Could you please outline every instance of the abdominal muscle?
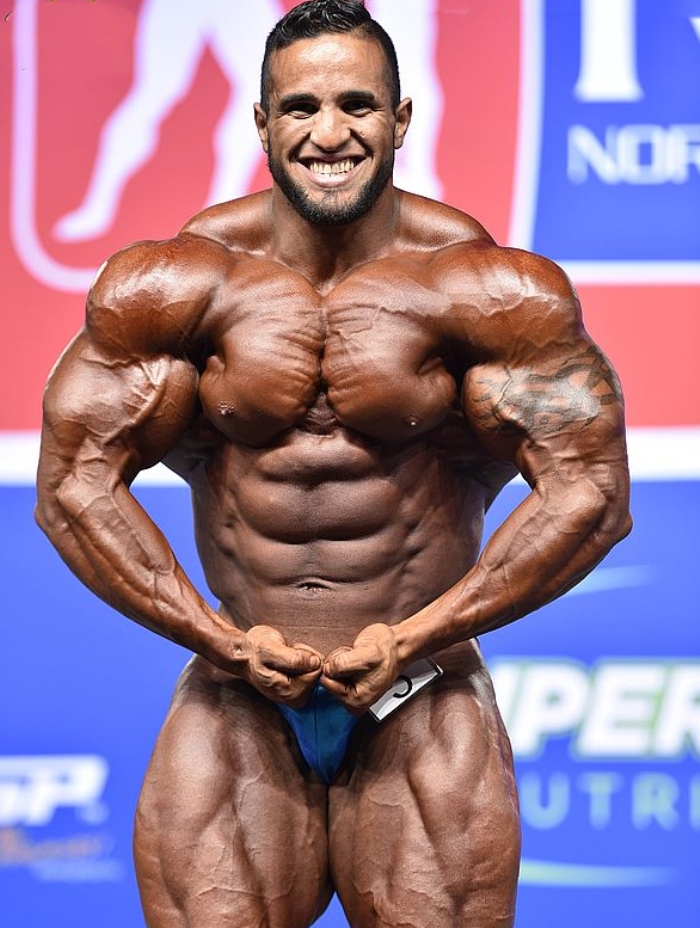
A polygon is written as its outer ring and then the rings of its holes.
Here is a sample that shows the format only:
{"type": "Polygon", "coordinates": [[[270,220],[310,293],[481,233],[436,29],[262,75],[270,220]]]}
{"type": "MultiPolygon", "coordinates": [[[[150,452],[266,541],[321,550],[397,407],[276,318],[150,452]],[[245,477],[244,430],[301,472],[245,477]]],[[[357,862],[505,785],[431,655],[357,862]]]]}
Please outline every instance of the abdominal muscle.
{"type": "Polygon", "coordinates": [[[394,624],[416,612],[463,576],[475,561],[480,544],[484,505],[484,488],[458,472],[426,436],[399,446],[381,447],[338,425],[321,434],[294,428],[272,447],[256,449],[226,441],[191,479],[199,554],[210,589],[221,600],[221,612],[242,630],[261,623],[280,629],[289,643],[305,643],[326,654],[338,646],[351,644],[361,629],[375,622],[394,624]]]}

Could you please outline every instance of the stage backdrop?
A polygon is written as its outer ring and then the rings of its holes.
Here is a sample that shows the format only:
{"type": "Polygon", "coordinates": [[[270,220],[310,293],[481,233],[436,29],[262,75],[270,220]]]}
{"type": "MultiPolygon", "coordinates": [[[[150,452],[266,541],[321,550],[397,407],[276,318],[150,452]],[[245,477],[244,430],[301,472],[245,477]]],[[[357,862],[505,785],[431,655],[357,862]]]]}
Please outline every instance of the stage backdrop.
{"type": "MultiPolygon", "coordinates": [[[[700,772],[700,679],[696,526],[700,504],[700,395],[697,358],[700,319],[700,0],[374,0],[367,4],[397,40],[404,92],[415,99],[415,121],[398,166],[399,185],[444,200],[477,216],[499,241],[540,251],[564,265],[578,286],[588,328],[614,362],[625,385],[633,476],[634,533],[581,586],[540,613],[483,639],[516,755],[525,830],[518,928],[613,926],[696,928],[700,921],[700,772]]],[[[142,925],[131,861],[131,820],[141,778],[185,653],[108,610],[74,580],[32,522],[41,390],[54,359],[81,324],[85,291],[103,258],[131,240],[171,236],[189,215],[208,204],[269,185],[252,118],[264,37],[291,2],[259,0],[7,0],[0,21],[0,258],[3,297],[0,384],[0,502],[3,522],[0,711],[0,921],[4,928],[127,928],[142,925]]],[[[200,586],[186,490],[158,467],[135,490],[200,586]]],[[[517,481],[504,492],[489,518],[489,531],[525,493],[517,481]]],[[[346,923],[336,901],[318,924],[338,928],[346,923]]]]}

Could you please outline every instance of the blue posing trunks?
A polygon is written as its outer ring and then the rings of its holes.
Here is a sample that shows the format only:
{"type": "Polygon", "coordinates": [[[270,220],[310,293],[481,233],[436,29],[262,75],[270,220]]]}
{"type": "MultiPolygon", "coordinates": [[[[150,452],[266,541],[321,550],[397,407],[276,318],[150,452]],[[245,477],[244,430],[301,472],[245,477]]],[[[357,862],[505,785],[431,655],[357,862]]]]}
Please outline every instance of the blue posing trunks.
{"type": "Polygon", "coordinates": [[[294,732],[302,754],[309,765],[325,783],[329,783],[337,771],[344,757],[351,734],[360,717],[352,715],[334,696],[318,682],[308,702],[302,709],[291,709],[283,705],[277,706],[294,732]]]}

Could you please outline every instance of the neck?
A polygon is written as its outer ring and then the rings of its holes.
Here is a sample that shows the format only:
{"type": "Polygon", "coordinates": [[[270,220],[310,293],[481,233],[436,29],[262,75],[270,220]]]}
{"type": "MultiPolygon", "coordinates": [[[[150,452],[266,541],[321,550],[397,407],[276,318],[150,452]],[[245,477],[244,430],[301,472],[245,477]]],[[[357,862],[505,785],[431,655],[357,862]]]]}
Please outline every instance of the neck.
{"type": "Polygon", "coordinates": [[[272,246],[276,259],[300,272],[319,290],[328,290],[348,271],[354,267],[387,253],[394,243],[398,226],[399,196],[390,181],[369,212],[356,221],[339,225],[326,225],[310,223],[299,215],[276,185],[272,188],[271,213],[272,246]]]}

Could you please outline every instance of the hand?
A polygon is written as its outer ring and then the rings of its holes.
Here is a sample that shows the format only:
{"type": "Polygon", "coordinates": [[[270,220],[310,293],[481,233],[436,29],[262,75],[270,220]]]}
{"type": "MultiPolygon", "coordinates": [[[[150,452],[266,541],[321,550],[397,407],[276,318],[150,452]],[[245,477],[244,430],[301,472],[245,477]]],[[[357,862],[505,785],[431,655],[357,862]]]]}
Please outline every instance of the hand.
{"type": "Polygon", "coordinates": [[[352,647],[342,647],[333,651],[324,662],[321,683],[343,703],[350,712],[359,713],[364,711],[389,689],[401,672],[399,664],[395,634],[391,627],[379,623],[366,627],[356,638],[352,647]]]}
{"type": "Polygon", "coordinates": [[[277,629],[263,625],[256,625],[247,631],[235,654],[235,662],[242,664],[237,673],[264,696],[274,702],[297,708],[305,704],[314,685],[321,675],[324,656],[307,645],[296,643],[290,647],[277,629]]]}

